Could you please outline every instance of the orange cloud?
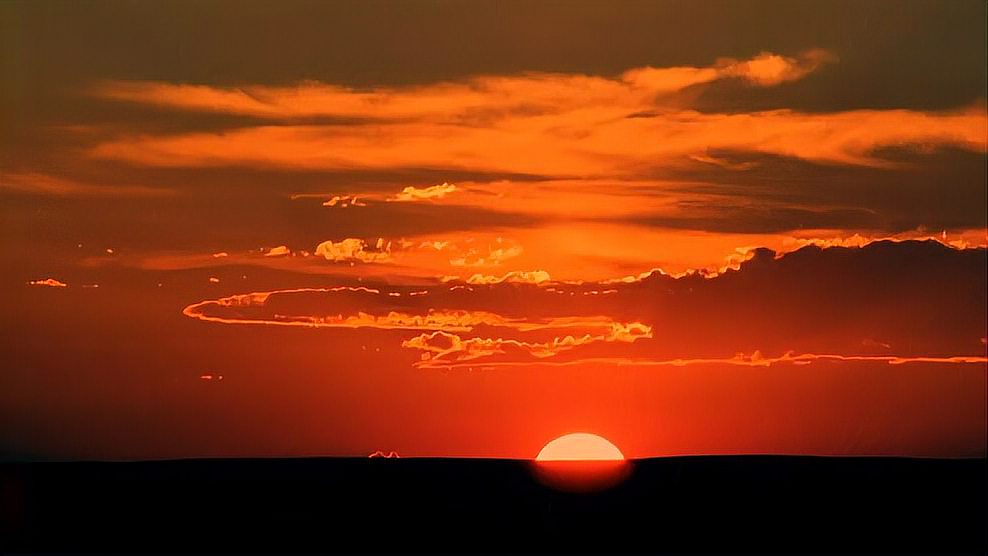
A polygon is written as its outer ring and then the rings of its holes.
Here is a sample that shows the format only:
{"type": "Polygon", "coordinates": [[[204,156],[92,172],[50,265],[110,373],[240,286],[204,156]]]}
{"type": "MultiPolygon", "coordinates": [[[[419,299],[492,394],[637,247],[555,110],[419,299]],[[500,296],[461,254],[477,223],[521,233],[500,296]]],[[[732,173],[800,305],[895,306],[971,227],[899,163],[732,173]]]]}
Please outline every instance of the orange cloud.
{"type": "MultiPolygon", "coordinates": [[[[309,82],[295,87],[256,86],[233,89],[148,82],[106,82],[92,91],[103,98],[168,106],[178,109],[236,113],[268,118],[339,116],[367,119],[359,125],[262,125],[223,132],[121,137],[98,144],[90,151],[93,156],[156,166],[203,166],[232,164],[319,169],[448,168],[591,178],[628,176],[644,167],[658,168],[718,149],[752,151],[831,163],[879,166],[891,164],[872,155],[877,147],[902,144],[949,145],[985,152],[988,125],[983,106],[951,112],[923,112],[911,110],[858,110],[834,113],[806,113],[778,110],[734,114],[701,113],[679,105],[667,94],[690,86],[727,78],[742,79],[754,86],[765,87],[800,79],[836,58],[826,51],[813,50],[793,58],[765,52],[748,61],[724,59],[707,68],[633,68],[615,78],[562,74],[532,74],[478,77],[459,82],[360,91],[309,82]]],[[[456,186],[447,185],[405,189],[392,200],[436,199],[453,191],[456,186]]]]}
{"type": "Polygon", "coordinates": [[[27,283],[30,285],[42,286],[53,287],[59,287],[63,288],[68,286],[67,284],[56,279],[52,278],[49,278],[41,280],[34,280],[27,283]]]}
{"type": "Polygon", "coordinates": [[[433,199],[440,199],[451,193],[457,191],[457,185],[445,183],[418,189],[413,186],[405,187],[402,191],[393,197],[387,199],[388,201],[399,202],[405,202],[426,200],[433,199]]]}
{"type": "Polygon", "coordinates": [[[526,111],[553,112],[589,104],[647,105],[657,95],[729,77],[742,77],[761,87],[803,77],[824,62],[834,61],[837,57],[820,50],[813,50],[795,59],[765,52],[750,61],[722,59],[710,67],[633,68],[614,78],[570,74],[530,73],[514,76],[478,76],[462,81],[396,88],[390,87],[362,90],[308,81],[288,88],[256,85],[231,88],[141,81],[104,81],[89,88],[88,93],[105,99],[163,106],[179,109],[248,115],[262,118],[353,117],[377,121],[384,119],[402,120],[417,119],[455,120],[477,112],[493,115],[526,111]]]}
{"type": "Polygon", "coordinates": [[[220,134],[202,133],[118,138],[97,145],[89,151],[93,156],[161,167],[236,165],[317,169],[371,169],[427,167],[561,176],[578,174],[590,177],[620,177],[640,168],[660,168],[704,153],[709,149],[742,150],[822,162],[871,166],[892,166],[891,162],[872,156],[877,147],[911,144],[951,145],[984,153],[988,123],[983,107],[945,113],[926,113],[908,110],[862,110],[825,114],[810,114],[781,110],[735,114],[707,114],[686,110],[668,111],[650,118],[626,118],[609,107],[586,111],[540,116],[517,116],[497,126],[452,126],[427,122],[370,124],[351,127],[306,125],[248,127],[220,134]]]}
{"type": "Polygon", "coordinates": [[[817,69],[820,65],[837,61],[837,56],[827,51],[819,49],[814,49],[802,54],[798,59],[765,52],[748,61],[739,61],[728,59],[722,60],[721,75],[733,76],[742,78],[757,86],[767,87],[801,79],[817,69]]]}
{"type": "Polygon", "coordinates": [[[768,366],[780,363],[802,365],[820,361],[868,361],[892,364],[923,363],[984,364],[984,353],[959,356],[984,337],[984,323],[976,308],[959,310],[958,299],[967,296],[955,284],[983,278],[984,249],[960,249],[932,241],[884,242],[856,247],[803,247],[797,255],[779,254],[764,249],[739,251],[737,268],[724,274],[674,277],[658,271],[611,282],[612,288],[593,282],[553,282],[536,272],[480,278],[447,286],[407,286],[307,288],[235,295],[188,305],[183,314],[207,322],[325,328],[360,328],[421,332],[400,341],[401,347],[421,353],[415,365],[424,368],[452,368],[472,361],[493,367],[552,358],[561,364],[604,362],[626,365],[679,366],[710,364],[768,366]],[[898,269],[924,263],[941,265],[946,272],[938,277],[944,287],[930,290],[926,274],[901,273],[898,269]],[[821,303],[831,308],[780,338],[778,328],[788,327],[821,303]],[[722,353],[746,350],[755,342],[770,350],[791,349],[774,358],[757,351],[724,357],[722,353]],[[951,320],[949,331],[930,331],[922,342],[916,340],[917,331],[951,320]],[[922,300],[902,307],[899,296],[922,300]],[[848,327],[835,324],[847,322],[850,314],[859,320],[848,327]],[[745,320],[745,327],[735,326],[740,314],[745,320]]]}
{"type": "Polygon", "coordinates": [[[374,248],[370,247],[364,240],[355,238],[348,238],[338,242],[326,241],[321,243],[316,247],[315,255],[323,257],[327,260],[337,262],[352,262],[357,261],[367,263],[381,263],[390,261],[390,242],[386,247],[380,239],[374,248]]]}
{"type": "Polygon", "coordinates": [[[343,196],[334,196],[324,202],[323,201],[323,206],[333,207],[338,205],[343,208],[350,206],[359,207],[368,206],[359,200],[358,196],[354,195],[345,195],[343,196]]]}
{"type": "MultiPolygon", "coordinates": [[[[797,354],[790,352],[777,357],[764,357],[758,351],[749,355],[741,354],[728,358],[702,358],[658,360],[652,359],[636,359],[617,357],[594,357],[560,361],[537,360],[533,361],[487,361],[483,363],[484,368],[511,367],[522,366],[528,368],[544,366],[556,367],[594,365],[603,365],[623,367],[678,367],[712,365],[729,365],[749,367],[767,367],[780,364],[807,365],[822,361],[862,361],[886,363],[890,365],[921,364],[944,364],[983,365],[988,363],[988,356],[872,356],[825,354],[797,354]]],[[[471,367],[475,365],[467,362],[450,362],[445,364],[432,366],[424,364],[418,366],[427,368],[439,368],[450,370],[471,367]]]]}
{"type": "Polygon", "coordinates": [[[521,255],[524,250],[521,245],[514,244],[501,237],[497,237],[493,245],[489,244],[483,250],[476,247],[469,247],[463,248],[455,244],[450,247],[459,252],[463,254],[448,261],[450,265],[456,267],[483,267],[498,266],[507,261],[521,255]]]}
{"type": "Polygon", "coordinates": [[[291,251],[288,247],[284,245],[280,245],[269,250],[264,256],[269,257],[276,257],[290,255],[291,251]]]}
{"type": "Polygon", "coordinates": [[[291,199],[318,198],[327,198],[322,204],[323,206],[344,208],[351,207],[365,207],[369,205],[363,201],[411,202],[440,199],[453,192],[461,190],[455,185],[444,182],[443,184],[420,188],[413,186],[407,186],[397,193],[393,195],[374,193],[335,195],[330,196],[325,194],[313,193],[298,194],[292,195],[291,199]]]}
{"type": "MultiPolygon", "coordinates": [[[[500,276],[485,275],[480,273],[474,274],[465,280],[466,283],[476,285],[490,285],[504,283],[515,283],[542,284],[551,280],[551,276],[546,271],[540,270],[534,271],[513,271],[500,276]]],[[[441,280],[445,282],[457,281],[462,280],[458,277],[454,276],[444,276],[441,280]]]]}
{"type": "MultiPolygon", "coordinates": [[[[313,298],[305,298],[306,303],[298,305],[308,313],[292,315],[284,301],[278,300],[276,309],[267,307],[275,297],[282,298],[296,294],[339,294],[340,307],[345,306],[345,296],[357,294],[365,297],[362,306],[385,305],[396,291],[383,292],[377,289],[341,286],[333,288],[305,288],[236,295],[189,305],[182,312],[187,316],[201,320],[229,324],[253,324],[315,328],[372,328],[382,330],[423,330],[429,332],[401,341],[401,347],[423,351],[420,366],[436,366],[451,362],[481,358],[510,351],[539,358],[552,357],[562,352],[594,343],[630,343],[653,336],[651,327],[639,322],[618,322],[606,316],[508,317],[490,311],[478,310],[441,310],[431,309],[419,314],[393,310],[376,314],[368,310],[355,310],[335,312],[330,308],[323,314],[311,314],[313,298]],[[500,329],[507,334],[559,334],[542,341],[532,341],[507,337],[466,337],[461,335],[481,328],[485,330],[500,329]]],[[[409,296],[428,294],[428,290],[404,292],[409,296]]]]}
{"type": "MultiPolygon", "coordinates": [[[[368,311],[358,310],[348,314],[341,313],[320,315],[296,314],[258,315],[252,318],[242,316],[226,317],[214,313],[227,309],[264,308],[272,297],[296,294],[355,294],[381,296],[383,291],[373,288],[340,286],[331,288],[302,288],[240,294],[190,305],[183,310],[184,315],[201,320],[231,324],[261,324],[324,328],[366,328],[460,332],[468,332],[480,326],[497,327],[523,332],[557,329],[588,329],[609,331],[602,336],[623,341],[649,330],[638,323],[623,325],[603,316],[587,317],[510,318],[489,311],[477,310],[440,310],[430,309],[420,314],[397,311],[375,314],[368,311]]],[[[406,292],[406,295],[427,294],[428,290],[406,292]]],[[[385,292],[388,297],[402,292],[385,292]]]]}
{"type": "Polygon", "coordinates": [[[425,333],[402,342],[402,347],[424,351],[422,360],[415,366],[427,368],[441,368],[452,362],[466,361],[505,353],[509,350],[516,350],[537,358],[548,358],[577,347],[599,342],[635,342],[638,338],[652,338],[651,327],[637,322],[625,324],[614,322],[610,324],[610,330],[602,334],[567,335],[562,337],[555,337],[546,342],[531,342],[501,338],[462,337],[456,334],[440,331],[425,333]]]}

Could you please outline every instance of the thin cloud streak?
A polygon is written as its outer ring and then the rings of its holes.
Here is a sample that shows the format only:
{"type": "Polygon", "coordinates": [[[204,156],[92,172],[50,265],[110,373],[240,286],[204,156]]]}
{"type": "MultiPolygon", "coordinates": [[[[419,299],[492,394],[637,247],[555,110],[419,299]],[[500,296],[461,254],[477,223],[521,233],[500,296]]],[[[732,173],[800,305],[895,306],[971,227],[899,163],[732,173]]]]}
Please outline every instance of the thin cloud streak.
{"type": "Polygon", "coordinates": [[[879,111],[867,110],[826,114],[806,114],[783,110],[737,114],[703,114],[690,110],[669,112],[656,117],[627,119],[604,108],[559,116],[511,117],[497,126],[479,127],[423,123],[398,123],[340,128],[320,126],[271,126],[240,129],[220,134],[206,133],[126,137],[97,144],[89,152],[92,157],[159,167],[204,167],[230,165],[263,168],[335,169],[444,168],[467,171],[527,173],[557,176],[626,177],[637,169],[652,169],[664,162],[679,163],[712,148],[758,152],[827,163],[895,168],[896,164],[872,155],[875,150],[887,145],[920,144],[952,146],[985,153],[988,121],[983,107],[938,114],[899,110],[879,111]]]}
{"type": "Polygon", "coordinates": [[[709,67],[633,68],[614,78],[567,74],[524,74],[516,76],[483,76],[464,81],[362,91],[311,82],[294,87],[251,86],[234,89],[153,82],[104,82],[88,92],[109,100],[169,106],[177,110],[216,111],[275,118],[326,115],[367,118],[355,125],[258,125],[219,133],[139,134],[104,141],[89,149],[91,156],[159,167],[202,167],[226,165],[315,169],[447,168],[472,171],[526,173],[555,176],[618,177],[645,167],[706,156],[707,149],[744,150],[836,164],[885,167],[891,163],[873,155],[879,147],[904,144],[949,145],[984,153],[988,128],[984,105],[947,112],[925,112],[910,110],[857,110],[825,114],[778,110],[725,114],[697,112],[670,93],[722,79],[741,79],[753,87],[770,87],[801,79],[837,56],[817,48],[794,58],[766,52],[746,61],[724,59],[709,67]]]}
{"type": "Polygon", "coordinates": [[[678,91],[687,87],[726,78],[740,78],[755,86],[766,87],[803,78],[823,64],[837,61],[834,54],[815,48],[795,58],[764,52],[746,62],[724,57],[709,67],[632,68],[614,79],[583,75],[544,73],[531,73],[514,76],[480,76],[461,82],[446,82],[401,88],[380,88],[368,91],[308,81],[294,87],[245,86],[233,88],[140,81],[107,81],[95,84],[86,91],[89,95],[109,100],[170,107],[174,109],[235,114],[275,119],[315,117],[319,116],[365,118],[370,122],[383,120],[446,119],[462,118],[472,113],[480,115],[518,112],[555,112],[591,104],[602,104],[617,101],[625,105],[646,105],[658,94],[678,91]]]}
{"type": "Polygon", "coordinates": [[[984,363],[984,354],[955,355],[984,337],[983,320],[955,307],[963,293],[928,289],[928,278],[896,270],[936,261],[944,285],[983,280],[984,249],[963,249],[936,242],[884,241],[860,247],[806,245],[792,253],[776,253],[760,248],[747,253],[733,268],[712,274],[670,276],[658,271],[626,279],[601,282],[553,282],[545,272],[520,273],[424,286],[339,287],[327,289],[299,289],[235,295],[188,305],[184,315],[209,322],[323,328],[357,328],[422,332],[396,341],[400,347],[421,353],[415,367],[444,368],[467,361],[493,366],[542,360],[607,361],[662,366],[717,364],[764,366],[780,363],[800,365],[819,360],[867,361],[889,363],[984,363]],[[791,297],[812,290],[816,301],[832,307],[827,315],[789,335],[778,337],[778,328],[793,326],[793,318],[807,312],[807,300],[791,297]],[[783,356],[767,357],[760,351],[723,358],[722,351],[749,346],[756,342],[772,352],[783,346],[783,356]],[[903,326],[903,321],[941,322],[950,313],[954,322],[931,331],[921,342],[912,336],[929,325],[903,326]],[[913,301],[909,307],[900,307],[895,297],[875,292],[875,283],[881,283],[913,301]],[[820,278],[808,279],[806,273],[820,274],[821,263],[842,278],[839,286],[820,278]],[[834,328],[826,323],[840,322],[857,313],[864,315],[852,326],[834,328]],[[748,324],[742,331],[733,324],[742,316],[748,324]]]}
{"type": "Polygon", "coordinates": [[[777,357],[761,357],[755,358],[742,354],[729,358],[711,358],[658,360],[599,357],[576,359],[568,361],[508,361],[486,362],[481,364],[464,362],[422,362],[415,365],[419,368],[438,370],[474,369],[491,370],[498,368],[523,367],[527,368],[602,365],[618,367],[680,367],[725,365],[749,367],[766,367],[782,364],[788,364],[799,366],[828,361],[846,361],[880,362],[892,365],[919,364],[938,364],[983,365],[988,363],[988,356],[871,356],[828,354],[798,354],[790,352],[777,357]]]}

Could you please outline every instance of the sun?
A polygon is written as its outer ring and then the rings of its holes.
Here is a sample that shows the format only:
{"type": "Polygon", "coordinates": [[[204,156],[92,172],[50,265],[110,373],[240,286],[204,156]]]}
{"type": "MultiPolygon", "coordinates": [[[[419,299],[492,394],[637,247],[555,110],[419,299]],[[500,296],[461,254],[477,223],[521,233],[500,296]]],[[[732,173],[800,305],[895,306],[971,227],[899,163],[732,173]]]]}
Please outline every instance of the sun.
{"type": "Polygon", "coordinates": [[[544,462],[551,461],[624,461],[624,456],[616,446],[603,437],[594,434],[578,432],[564,435],[551,441],[544,446],[536,457],[536,461],[544,462]]]}

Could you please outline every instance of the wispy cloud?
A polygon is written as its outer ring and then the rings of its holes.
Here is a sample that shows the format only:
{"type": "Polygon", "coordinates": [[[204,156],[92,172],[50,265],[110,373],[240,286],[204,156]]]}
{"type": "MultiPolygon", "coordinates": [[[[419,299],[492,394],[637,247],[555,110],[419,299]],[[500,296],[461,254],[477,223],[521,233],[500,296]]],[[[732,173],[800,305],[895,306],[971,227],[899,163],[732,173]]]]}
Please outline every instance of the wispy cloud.
{"type": "Polygon", "coordinates": [[[410,202],[434,199],[440,199],[451,193],[457,191],[456,185],[444,182],[443,184],[420,188],[412,186],[405,187],[402,191],[393,197],[388,198],[389,201],[400,202],[410,202]]]}
{"type": "Polygon", "coordinates": [[[29,285],[40,286],[52,287],[63,288],[69,285],[57,279],[51,278],[47,278],[45,279],[37,280],[33,280],[28,282],[29,285]]]}
{"type": "Polygon", "coordinates": [[[42,195],[62,197],[160,197],[173,195],[174,191],[164,188],[157,188],[140,185],[106,185],[87,182],[50,174],[35,172],[5,172],[0,175],[0,189],[42,195]]]}
{"type": "Polygon", "coordinates": [[[830,163],[869,166],[893,166],[889,161],[872,155],[879,147],[903,144],[951,145],[984,153],[988,123],[983,109],[975,108],[947,113],[926,113],[904,110],[865,110],[827,114],[808,114],[782,110],[736,114],[707,114],[685,110],[669,112],[650,118],[626,118],[609,107],[556,115],[513,118],[496,126],[480,127],[425,123],[394,123],[338,128],[314,126],[274,126],[245,128],[220,134],[204,133],[120,138],[98,144],[89,153],[98,158],[118,159],[149,166],[173,167],[233,165],[318,169],[372,169],[430,167],[477,171],[527,173],[555,176],[623,177],[702,154],[711,148],[749,151],[830,163]]]}
{"type": "Polygon", "coordinates": [[[984,280],[985,249],[963,249],[929,241],[881,241],[861,247],[820,247],[810,244],[785,255],[762,249],[747,252],[734,269],[714,275],[647,273],[630,280],[602,282],[552,282],[546,272],[520,272],[419,286],[345,286],[321,289],[306,288],[235,295],[188,305],[185,315],[208,322],[322,328],[360,328],[416,332],[399,340],[400,347],[421,353],[415,365],[424,368],[453,368],[469,362],[493,366],[552,360],[554,364],[599,361],[623,365],[676,366],[711,364],[762,366],[838,361],[868,361],[892,364],[919,363],[984,364],[984,321],[978,305],[964,288],[984,280]],[[821,303],[828,307],[828,313],[805,320],[821,303]],[[940,287],[930,288],[928,273],[938,276],[940,287]],[[926,274],[899,271],[920,266],[926,274]],[[906,305],[898,300],[903,296],[914,301],[906,305]],[[931,324],[950,321],[949,328],[931,324]],[[735,325],[743,317],[745,327],[735,325]]]}
{"type": "Polygon", "coordinates": [[[648,104],[657,95],[724,78],[743,78],[758,86],[773,86],[782,82],[800,79],[824,63],[836,61],[836,56],[823,50],[811,50],[794,58],[766,52],[746,61],[724,58],[707,67],[643,67],[630,69],[615,78],[553,73],[533,73],[511,76],[479,76],[463,81],[397,88],[389,87],[361,90],[309,81],[292,87],[256,85],[229,88],[145,81],[104,81],[89,87],[88,93],[103,99],[171,107],[176,109],[228,113],[275,119],[327,116],[365,118],[369,121],[424,119],[453,119],[533,112],[537,114],[559,112],[587,105],[600,105],[615,101],[624,106],[648,104]]]}
{"type": "Polygon", "coordinates": [[[763,52],[754,58],[746,61],[739,61],[728,59],[721,61],[721,75],[739,77],[757,86],[768,87],[777,85],[789,81],[795,81],[801,79],[815,70],[823,64],[837,62],[837,56],[831,52],[821,49],[814,49],[803,53],[797,58],[783,56],[769,52],[763,52]]]}
{"type": "MultiPolygon", "coordinates": [[[[872,155],[878,147],[903,144],[952,145],[984,153],[988,128],[983,106],[948,113],[907,110],[865,110],[812,114],[781,110],[740,113],[699,113],[664,94],[724,78],[741,79],[756,87],[769,87],[803,78],[836,57],[817,49],[794,58],[766,52],[746,61],[724,60],[705,68],[636,68],[615,78],[562,74],[480,77],[462,82],[362,91],[311,83],[293,87],[255,87],[235,89],[142,82],[108,82],[97,87],[94,93],[104,98],[169,106],[176,109],[243,113],[272,118],[308,115],[341,115],[368,118],[358,125],[263,125],[224,132],[122,137],[97,144],[90,152],[94,156],[156,166],[248,165],[319,169],[384,168],[449,168],[493,172],[516,172],[558,176],[625,176],[646,167],[659,168],[665,163],[704,155],[710,149],[737,149],[832,163],[878,166],[890,163],[872,155]]],[[[417,200],[440,197],[455,190],[447,185],[404,189],[393,200],[417,200]]]]}
{"type": "Polygon", "coordinates": [[[431,201],[441,199],[454,192],[461,191],[456,185],[444,182],[442,184],[424,187],[406,186],[399,192],[393,195],[372,192],[328,195],[316,193],[298,194],[293,195],[292,199],[321,198],[327,199],[322,203],[323,206],[344,208],[353,207],[364,207],[369,206],[368,201],[375,202],[416,202],[431,201]]]}
{"type": "Polygon", "coordinates": [[[551,281],[551,277],[548,272],[541,270],[536,270],[532,271],[512,271],[500,276],[489,275],[478,273],[473,274],[464,280],[456,276],[443,276],[442,282],[449,282],[462,281],[468,284],[479,285],[488,285],[506,283],[512,283],[541,284],[551,281]]]}

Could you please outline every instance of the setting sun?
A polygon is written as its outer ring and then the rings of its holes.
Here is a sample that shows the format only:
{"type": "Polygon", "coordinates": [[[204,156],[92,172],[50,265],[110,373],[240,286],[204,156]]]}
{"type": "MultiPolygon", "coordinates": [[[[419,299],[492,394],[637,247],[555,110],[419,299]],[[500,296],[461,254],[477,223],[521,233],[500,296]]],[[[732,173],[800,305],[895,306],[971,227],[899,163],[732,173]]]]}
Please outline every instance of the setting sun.
{"type": "Polygon", "coordinates": [[[536,457],[536,461],[619,461],[625,459],[619,449],[606,439],[590,433],[573,433],[556,438],[545,445],[536,457]]]}

